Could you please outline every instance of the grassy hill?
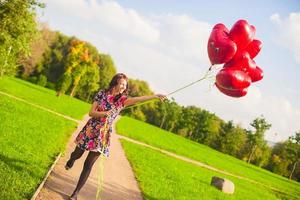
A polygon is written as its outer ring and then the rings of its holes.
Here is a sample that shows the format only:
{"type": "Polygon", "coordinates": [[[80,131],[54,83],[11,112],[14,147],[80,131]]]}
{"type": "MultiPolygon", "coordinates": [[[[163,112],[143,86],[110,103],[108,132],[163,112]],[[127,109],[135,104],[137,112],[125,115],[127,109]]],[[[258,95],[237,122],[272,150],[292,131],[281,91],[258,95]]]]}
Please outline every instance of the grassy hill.
{"type": "Polygon", "coordinates": [[[90,104],[84,102],[75,98],[65,95],[58,97],[56,95],[56,91],[48,89],[17,78],[11,77],[4,77],[0,79],[0,91],[10,94],[28,101],[35,104],[39,105],[65,115],[72,117],[76,119],[82,119],[83,115],[87,113],[90,108],[90,104]]]}
{"type": "MultiPolygon", "coordinates": [[[[21,199],[30,199],[33,194],[57,156],[63,150],[70,135],[77,127],[76,123],[61,117],[5,95],[0,94],[0,181],[0,199],[18,200],[21,199]]],[[[69,115],[77,119],[81,119],[88,110],[90,105],[86,103],[70,97],[64,96],[57,98],[54,91],[28,83],[19,79],[5,77],[0,80],[0,92],[6,92],[35,104],[45,107],[65,115],[69,115]]]]}
{"type": "MultiPolygon", "coordinates": [[[[122,117],[117,124],[117,132],[122,135],[145,143],[192,159],[209,165],[232,174],[244,177],[251,181],[241,180],[237,180],[235,177],[219,174],[223,177],[227,177],[237,185],[237,189],[246,193],[247,190],[251,190],[251,199],[297,199],[300,195],[300,184],[294,181],[291,181],[285,178],[230,156],[214,150],[204,145],[197,143],[143,122],[126,117],[122,117]],[[262,191],[270,196],[262,198],[262,191]],[[270,189],[275,187],[276,191],[270,189]]],[[[155,197],[156,193],[153,194],[147,190],[153,191],[150,185],[148,189],[148,183],[154,176],[155,172],[147,173],[143,168],[151,167],[156,170],[158,166],[165,166],[168,170],[157,170],[160,172],[155,176],[162,177],[181,177],[181,173],[186,173],[186,179],[178,182],[183,182],[182,187],[190,185],[185,187],[194,187],[193,182],[189,180],[193,178],[188,173],[189,169],[183,169],[176,172],[171,172],[173,168],[180,164],[167,164],[167,159],[173,160],[173,158],[168,158],[160,153],[155,151],[139,147],[126,141],[123,144],[127,155],[136,172],[136,175],[142,185],[146,185],[147,189],[142,188],[145,195],[149,195],[155,197]],[[140,152],[150,151],[158,155],[149,157],[140,152]],[[157,158],[157,160],[152,160],[152,157],[166,157],[164,158],[157,158]],[[132,151],[137,153],[132,153],[132,151]]],[[[197,177],[198,180],[204,182],[206,188],[210,188],[209,183],[211,176],[217,172],[210,171],[209,180],[197,177]]],[[[229,198],[240,199],[250,199],[238,192],[229,198]]],[[[208,171],[194,165],[193,170],[198,170],[200,174],[208,171]]],[[[172,191],[171,193],[165,195],[171,195],[171,197],[165,199],[176,199],[172,191]]],[[[158,188],[163,184],[159,179],[156,183],[158,188]]],[[[168,193],[171,191],[161,188],[157,189],[168,193]]],[[[170,161],[170,163],[184,162],[183,161],[170,161]]],[[[185,199],[183,194],[181,199],[185,199]]],[[[187,192],[188,197],[189,192],[187,192]]]]}
{"type": "MultiPolygon", "coordinates": [[[[145,199],[235,199],[299,199],[300,193],[300,184],[232,157],[214,150],[208,147],[142,122],[123,116],[117,124],[117,132],[132,139],[184,156],[246,179],[240,179],[234,176],[227,175],[197,166],[169,156],[155,150],[122,140],[122,144],[129,160],[134,170],[145,199]],[[220,176],[232,180],[236,186],[235,195],[225,195],[210,185],[211,176],[220,176]]],[[[72,132],[76,127],[76,123],[5,95],[0,93],[0,179],[5,181],[0,182],[0,199],[29,199],[47,172],[56,157],[64,148],[67,140],[72,132]]],[[[0,92],[5,92],[30,102],[80,120],[84,114],[88,112],[90,105],[79,100],[66,96],[57,97],[54,91],[14,78],[3,77],[0,81],[0,92]]]]}

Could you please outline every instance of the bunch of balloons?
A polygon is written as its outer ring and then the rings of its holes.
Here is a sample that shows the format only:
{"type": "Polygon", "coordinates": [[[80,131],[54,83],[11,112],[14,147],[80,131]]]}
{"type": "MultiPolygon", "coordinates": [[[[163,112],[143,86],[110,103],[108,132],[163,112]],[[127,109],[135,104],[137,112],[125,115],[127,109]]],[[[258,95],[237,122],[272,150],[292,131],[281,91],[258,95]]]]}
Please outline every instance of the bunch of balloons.
{"type": "Polygon", "coordinates": [[[207,48],[210,61],[212,65],[217,64],[224,64],[222,69],[217,73],[215,85],[222,93],[232,97],[240,97],[245,96],[251,83],[261,80],[263,77],[263,73],[262,69],[258,67],[253,59],[260,52],[262,45],[261,41],[254,39],[256,30],[254,26],[249,24],[246,20],[238,20],[229,31],[224,24],[220,23],[214,26],[209,38],[207,48]]]}

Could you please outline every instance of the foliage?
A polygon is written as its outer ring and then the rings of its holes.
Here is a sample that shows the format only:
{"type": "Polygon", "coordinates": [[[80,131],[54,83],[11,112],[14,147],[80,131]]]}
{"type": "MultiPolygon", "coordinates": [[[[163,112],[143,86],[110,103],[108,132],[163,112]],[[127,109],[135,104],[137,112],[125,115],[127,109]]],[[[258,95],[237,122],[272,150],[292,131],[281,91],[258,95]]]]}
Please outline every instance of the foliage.
{"type": "Polygon", "coordinates": [[[110,55],[106,54],[100,54],[99,70],[100,76],[99,88],[102,89],[107,89],[112,78],[116,73],[116,68],[114,63],[110,55]]]}
{"type": "Polygon", "coordinates": [[[225,122],[221,124],[220,134],[218,142],[220,151],[227,154],[240,158],[241,156],[240,151],[241,153],[241,149],[243,149],[246,143],[247,138],[246,131],[243,129],[239,127],[235,127],[232,121],[228,121],[230,122],[225,122]]]}
{"type": "Polygon", "coordinates": [[[32,41],[36,38],[38,32],[37,29],[37,23],[35,19],[36,15],[36,7],[43,7],[44,5],[35,0],[12,0],[10,1],[1,1],[0,8],[0,77],[6,74],[16,74],[18,63],[20,57],[27,57],[30,53],[30,45],[32,41]]]}
{"type": "Polygon", "coordinates": [[[264,133],[272,126],[262,117],[258,117],[252,121],[250,125],[255,129],[255,130],[254,134],[251,130],[246,131],[248,132],[248,138],[247,145],[245,153],[246,153],[245,158],[249,164],[251,162],[261,166],[265,165],[270,153],[269,147],[267,145],[265,140],[264,139],[264,133]]]}

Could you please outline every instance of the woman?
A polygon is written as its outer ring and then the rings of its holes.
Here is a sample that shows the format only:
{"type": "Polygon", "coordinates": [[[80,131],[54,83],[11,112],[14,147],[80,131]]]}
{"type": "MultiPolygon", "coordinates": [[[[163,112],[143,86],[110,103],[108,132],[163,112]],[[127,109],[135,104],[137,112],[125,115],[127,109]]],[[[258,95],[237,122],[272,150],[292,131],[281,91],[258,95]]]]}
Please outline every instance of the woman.
{"type": "Polygon", "coordinates": [[[129,98],[127,96],[128,84],[128,80],[125,74],[119,73],[113,77],[107,90],[103,90],[99,91],[95,98],[89,113],[90,117],[91,117],[76,138],[75,142],[77,145],[75,149],[71,154],[70,158],[67,162],[65,166],[67,170],[71,168],[76,160],[80,158],[83,154],[85,150],[90,151],[84,163],[84,166],[82,171],[77,185],[75,189],[70,198],[71,199],[76,199],[79,192],[85,183],[91,171],[93,165],[100,155],[102,153],[107,157],[109,154],[110,137],[112,132],[112,124],[114,120],[122,109],[123,107],[135,104],[136,103],[158,98],[162,100],[166,98],[164,95],[159,94],[155,95],[135,97],[129,98]]]}

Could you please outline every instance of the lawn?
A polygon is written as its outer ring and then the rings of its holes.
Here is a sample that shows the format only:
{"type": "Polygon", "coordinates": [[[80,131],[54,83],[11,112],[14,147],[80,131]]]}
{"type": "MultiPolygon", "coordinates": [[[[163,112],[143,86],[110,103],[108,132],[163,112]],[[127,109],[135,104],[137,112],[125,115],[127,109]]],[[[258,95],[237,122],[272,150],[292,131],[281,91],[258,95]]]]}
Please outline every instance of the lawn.
{"type": "Polygon", "coordinates": [[[70,135],[76,128],[77,124],[71,121],[52,114],[48,112],[28,105],[5,96],[0,96],[0,168],[0,178],[1,182],[0,187],[0,199],[30,199],[38,186],[43,179],[49,168],[52,164],[59,152],[63,151],[66,143],[70,135]]]}
{"type": "MultiPolygon", "coordinates": [[[[63,151],[71,133],[76,129],[77,125],[76,123],[18,100],[12,98],[0,93],[0,180],[2,180],[0,186],[0,199],[30,199],[36,189],[43,179],[58,154],[63,151]]],[[[89,111],[90,104],[68,96],[64,95],[57,97],[55,91],[12,77],[2,77],[0,80],[0,91],[7,93],[27,101],[79,120],[89,111]]]]}
{"type": "Polygon", "coordinates": [[[296,197],[300,196],[300,184],[294,181],[291,181],[283,177],[270,172],[230,156],[219,152],[208,147],[179,136],[143,122],[127,117],[122,117],[117,123],[117,133],[153,146],[161,148],[166,150],[204,163],[214,167],[231,173],[237,175],[242,176],[261,183],[266,186],[270,186],[276,188],[290,198],[292,196],[296,197]]]}
{"type": "Polygon", "coordinates": [[[2,77],[0,80],[0,91],[5,92],[33,103],[44,107],[57,112],[74,118],[79,120],[82,119],[83,115],[87,113],[90,108],[90,104],[87,103],[75,98],[65,95],[58,97],[56,95],[56,91],[48,89],[31,83],[17,78],[11,77],[2,77]]]}
{"type": "Polygon", "coordinates": [[[231,177],[202,168],[166,155],[154,150],[123,140],[122,141],[122,145],[128,159],[131,164],[145,200],[178,200],[221,199],[230,199],[253,200],[262,199],[266,200],[271,199],[279,199],[282,197],[271,190],[264,187],[256,185],[247,181],[231,177]],[[235,191],[233,195],[225,194],[210,185],[210,181],[213,176],[216,176],[226,178],[234,182],[235,186],[235,191]]]}

